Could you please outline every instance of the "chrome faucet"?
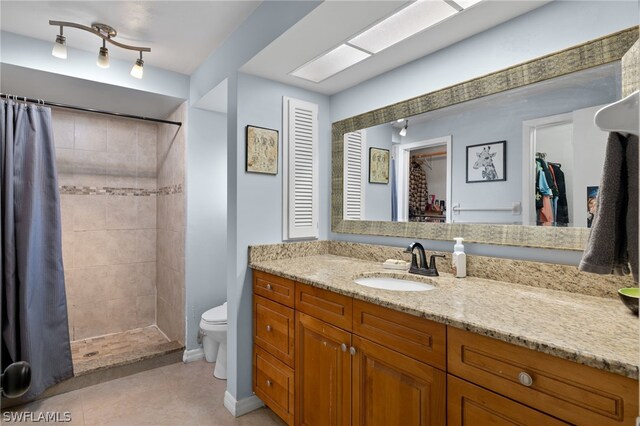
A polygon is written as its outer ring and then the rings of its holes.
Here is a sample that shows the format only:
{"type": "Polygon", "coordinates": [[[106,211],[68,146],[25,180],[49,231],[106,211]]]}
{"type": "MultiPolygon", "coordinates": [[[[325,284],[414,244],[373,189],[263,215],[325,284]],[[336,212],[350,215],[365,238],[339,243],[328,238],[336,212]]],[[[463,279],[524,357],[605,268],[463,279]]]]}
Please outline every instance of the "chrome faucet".
{"type": "Polygon", "coordinates": [[[439,276],[436,265],[436,257],[444,258],[444,255],[438,255],[434,254],[430,256],[430,261],[428,267],[427,264],[425,250],[421,243],[417,242],[414,242],[409,245],[405,251],[407,253],[411,253],[412,257],[409,273],[412,273],[427,276],[439,276]],[[418,253],[420,257],[420,266],[418,266],[417,258],[414,249],[418,249],[418,253]]]}

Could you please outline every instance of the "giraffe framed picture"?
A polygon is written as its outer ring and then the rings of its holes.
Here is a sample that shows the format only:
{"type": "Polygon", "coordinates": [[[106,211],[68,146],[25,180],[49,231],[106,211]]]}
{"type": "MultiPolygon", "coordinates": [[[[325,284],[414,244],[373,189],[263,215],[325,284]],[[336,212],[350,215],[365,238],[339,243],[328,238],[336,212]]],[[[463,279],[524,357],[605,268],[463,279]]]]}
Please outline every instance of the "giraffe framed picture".
{"type": "Polygon", "coordinates": [[[498,141],[488,143],[466,146],[466,182],[470,183],[489,182],[506,181],[506,141],[498,141]]]}

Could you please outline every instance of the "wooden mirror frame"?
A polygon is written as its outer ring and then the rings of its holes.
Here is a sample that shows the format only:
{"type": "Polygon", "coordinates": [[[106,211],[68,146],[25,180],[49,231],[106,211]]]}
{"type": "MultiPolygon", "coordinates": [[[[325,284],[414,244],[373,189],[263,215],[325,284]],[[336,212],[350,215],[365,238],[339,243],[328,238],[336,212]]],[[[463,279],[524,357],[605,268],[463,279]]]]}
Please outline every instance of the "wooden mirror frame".
{"type": "MultiPolygon", "coordinates": [[[[528,85],[621,60],[625,53],[630,50],[638,38],[638,26],[628,29],[489,74],[333,123],[332,130],[332,204],[331,230],[337,233],[399,237],[432,240],[451,240],[455,237],[465,237],[465,242],[572,250],[584,250],[590,229],[580,228],[547,227],[524,225],[442,224],[418,222],[358,221],[343,219],[343,138],[345,133],[390,122],[528,85]]],[[[623,87],[626,73],[623,68],[623,87]]]]}

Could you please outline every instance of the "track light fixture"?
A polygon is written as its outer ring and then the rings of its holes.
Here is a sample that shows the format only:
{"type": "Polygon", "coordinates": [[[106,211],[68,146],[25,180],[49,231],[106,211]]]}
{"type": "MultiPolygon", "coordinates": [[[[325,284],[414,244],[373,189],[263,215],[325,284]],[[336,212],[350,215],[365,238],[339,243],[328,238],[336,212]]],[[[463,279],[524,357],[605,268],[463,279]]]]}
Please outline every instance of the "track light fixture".
{"type": "Polygon", "coordinates": [[[408,126],[408,120],[405,121],[405,126],[400,130],[399,135],[404,137],[405,135],[406,137],[408,126]]]}
{"type": "Polygon", "coordinates": [[[142,52],[140,52],[140,57],[136,61],[136,62],[132,68],[130,74],[134,77],[140,79],[143,77],[143,70],[144,62],[142,58],[142,52]]]}
{"type": "Polygon", "coordinates": [[[60,26],[60,34],[56,36],[56,40],[53,47],[52,51],[52,55],[62,59],[66,59],[67,57],[66,39],[63,33],[63,28],[64,27],[60,26]]]}
{"type": "Polygon", "coordinates": [[[93,23],[90,27],[76,23],[50,20],[48,24],[60,27],[60,34],[56,36],[56,40],[53,47],[52,55],[59,58],[66,59],[67,57],[66,39],[63,33],[63,28],[68,27],[75,28],[92,33],[102,39],[102,45],[99,50],[97,64],[100,68],[109,68],[109,51],[106,45],[107,42],[121,48],[139,52],[139,57],[136,61],[131,71],[131,76],[141,79],[143,75],[143,70],[144,62],[142,58],[142,52],[151,52],[151,48],[127,45],[116,41],[113,38],[117,36],[117,31],[112,27],[108,25],[99,23],[93,23]]]}
{"type": "Polygon", "coordinates": [[[102,68],[109,68],[110,65],[109,60],[109,55],[108,48],[106,48],[106,43],[103,39],[103,45],[99,50],[97,62],[97,65],[102,68]]]}

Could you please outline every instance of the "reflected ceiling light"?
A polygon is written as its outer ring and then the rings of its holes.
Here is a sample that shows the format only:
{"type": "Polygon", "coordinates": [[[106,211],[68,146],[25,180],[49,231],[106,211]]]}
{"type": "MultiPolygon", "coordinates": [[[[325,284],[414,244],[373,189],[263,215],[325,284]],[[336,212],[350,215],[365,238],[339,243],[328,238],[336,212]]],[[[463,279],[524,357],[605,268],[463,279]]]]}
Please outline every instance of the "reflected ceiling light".
{"type": "Polygon", "coordinates": [[[400,129],[399,135],[404,137],[405,135],[406,137],[408,126],[408,120],[406,120],[405,125],[401,130],[400,129]]]}
{"type": "Polygon", "coordinates": [[[50,20],[48,24],[60,27],[60,33],[57,37],[52,51],[52,55],[59,58],[67,59],[66,39],[63,33],[63,27],[69,27],[74,28],[89,32],[101,38],[103,41],[102,47],[100,47],[97,61],[97,65],[102,68],[109,68],[109,52],[106,46],[107,42],[122,49],[131,50],[139,52],[140,56],[136,61],[131,71],[131,75],[136,78],[142,78],[144,62],[142,59],[142,52],[151,52],[151,48],[127,45],[114,40],[113,38],[117,36],[117,31],[112,27],[108,25],[100,23],[93,23],[90,27],[76,23],[50,20]]]}
{"type": "Polygon", "coordinates": [[[63,28],[64,27],[60,26],[60,34],[56,36],[56,40],[53,46],[52,53],[53,56],[58,58],[65,59],[67,58],[66,39],[63,34],[63,28]]]}
{"type": "Polygon", "coordinates": [[[311,81],[315,83],[318,83],[336,74],[361,61],[372,55],[359,49],[353,47],[346,44],[342,44],[334,49],[319,57],[309,62],[290,73],[291,75],[311,81]]]}
{"type": "Polygon", "coordinates": [[[419,0],[409,5],[353,38],[348,43],[359,48],[372,53],[377,53],[418,33],[458,12],[458,10],[451,5],[441,0],[419,0]]]}
{"type": "Polygon", "coordinates": [[[144,62],[142,58],[142,52],[140,52],[140,57],[136,61],[134,65],[131,70],[130,75],[136,78],[141,79],[143,76],[143,70],[144,62]]]}

